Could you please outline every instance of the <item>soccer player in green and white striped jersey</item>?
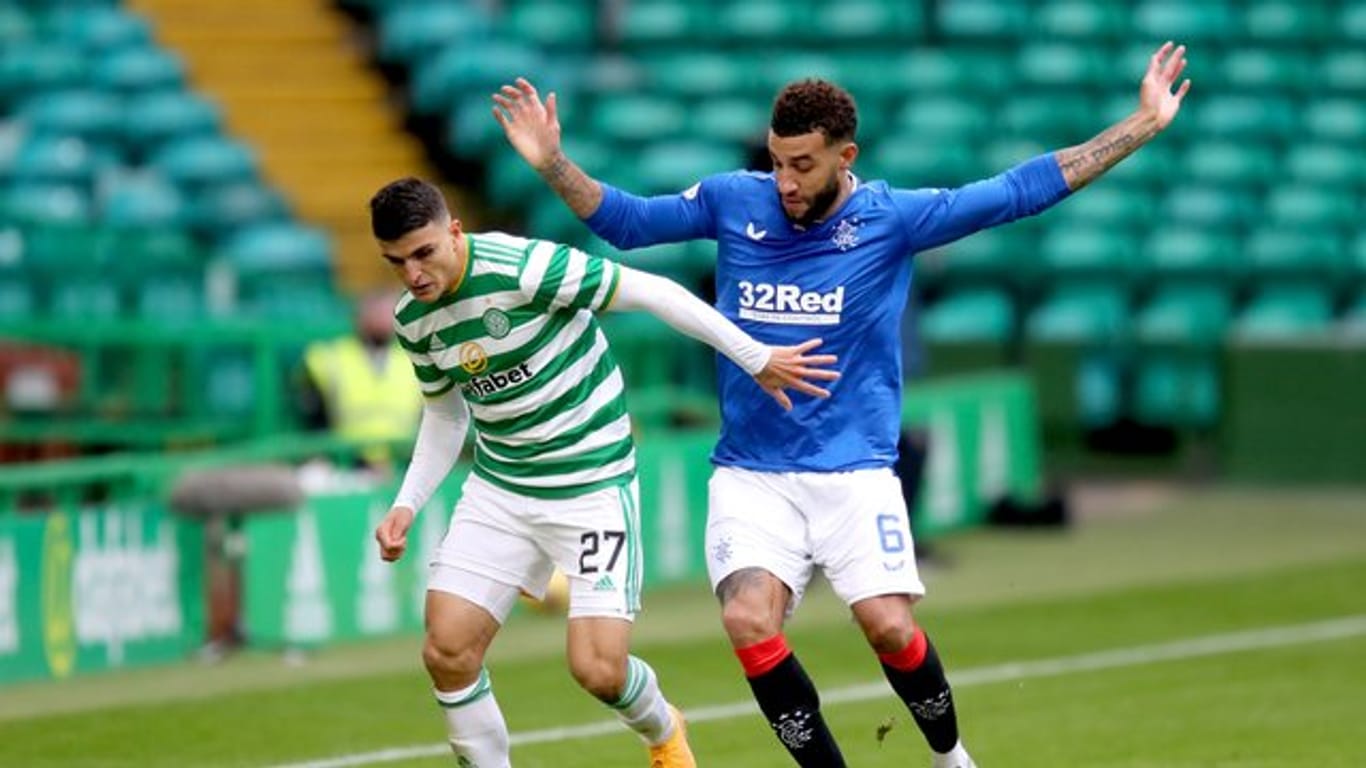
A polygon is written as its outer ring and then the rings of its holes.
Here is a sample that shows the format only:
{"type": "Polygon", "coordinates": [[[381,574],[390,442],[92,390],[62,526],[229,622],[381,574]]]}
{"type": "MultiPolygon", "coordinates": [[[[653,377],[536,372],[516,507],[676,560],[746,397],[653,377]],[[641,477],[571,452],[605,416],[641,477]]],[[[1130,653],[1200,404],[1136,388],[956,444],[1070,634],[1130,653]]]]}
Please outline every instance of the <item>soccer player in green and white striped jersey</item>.
{"type": "Polygon", "coordinates": [[[453,466],[472,420],[474,432],[474,469],[464,484],[445,538],[435,554],[428,580],[424,660],[447,721],[450,743],[461,765],[501,768],[509,764],[509,735],[483,666],[484,654],[521,593],[541,596],[556,565],[571,578],[567,653],[571,672],[584,689],[607,704],[648,744],[652,768],[695,766],[679,713],[667,702],[649,665],[628,653],[631,622],[639,607],[642,568],[634,447],[620,372],[592,313],[613,310],[648,310],[676,329],[710,344],[745,370],[786,409],[792,407],[784,389],[829,396],[815,381],[836,379],[833,356],[809,354],[819,339],[790,347],[763,346],[674,282],[616,264],[566,246],[496,233],[464,233],[434,185],[404,178],[381,189],[371,200],[372,228],[383,255],[408,290],[395,309],[395,328],[427,399],[412,459],[393,507],[375,531],[382,558],[392,561],[402,556],[413,517],[453,466]]]}

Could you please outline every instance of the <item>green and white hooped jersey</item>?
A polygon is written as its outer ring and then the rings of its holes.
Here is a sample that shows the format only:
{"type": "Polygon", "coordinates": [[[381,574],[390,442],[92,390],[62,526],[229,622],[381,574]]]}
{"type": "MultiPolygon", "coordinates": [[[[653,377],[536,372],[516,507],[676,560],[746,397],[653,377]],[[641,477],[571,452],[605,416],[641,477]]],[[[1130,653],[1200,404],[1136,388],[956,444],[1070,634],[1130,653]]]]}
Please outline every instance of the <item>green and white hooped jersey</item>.
{"type": "Polygon", "coordinates": [[[400,344],[408,352],[424,395],[436,396],[458,387],[471,410],[475,436],[474,473],[499,487],[538,498],[565,498],[627,481],[635,472],[635,457],[620,371],[592,312],[609,306],[621,277],[619,265],[563,245],[496,233],[467,234],[469,259],[455,291],[428,305],[405,293],[395,309],[395,327],[400,344]]]}

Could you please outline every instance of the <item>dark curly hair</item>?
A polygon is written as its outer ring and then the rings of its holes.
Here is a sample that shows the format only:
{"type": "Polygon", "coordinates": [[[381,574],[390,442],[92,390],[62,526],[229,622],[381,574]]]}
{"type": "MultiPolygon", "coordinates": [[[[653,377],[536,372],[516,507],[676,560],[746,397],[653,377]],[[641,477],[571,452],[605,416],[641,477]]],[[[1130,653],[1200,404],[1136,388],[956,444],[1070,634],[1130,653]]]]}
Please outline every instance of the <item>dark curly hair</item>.
{"type": "Polygon", "coordinates": [[[377,240],[388,242],[399,240],[410,232],[423,227],[432,222],[441,222],[450,217],[442,192],[431,183],[412,177],[407,177],[390,183],[378,191],[370,200],[372,232],[377,240]]]}
{"type": "Polygon", "coordinates": [[[774,103],[770,127],[778,137],[792,137],[816,131],[824,132],[827,142],[854,140],[857,127],[857,110],[852,96],[842,88],[828,81],[817,79],[806,79],[788,84],[778,94],[774,103]]]}

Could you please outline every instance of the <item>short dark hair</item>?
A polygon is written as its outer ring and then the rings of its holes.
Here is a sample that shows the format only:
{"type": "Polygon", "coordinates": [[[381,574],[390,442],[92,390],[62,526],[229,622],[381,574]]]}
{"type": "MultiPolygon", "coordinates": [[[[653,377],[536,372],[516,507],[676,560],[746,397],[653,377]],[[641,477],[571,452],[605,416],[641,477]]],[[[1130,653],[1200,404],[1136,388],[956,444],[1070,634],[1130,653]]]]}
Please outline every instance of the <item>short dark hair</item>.
{"type": "Polygon", "coordinates": [[[410,232],[433,222],[442,222],[449,218],[449,213],[443,194],[435,185],[414,177],[406,177],[390,183],[378,191],[370,200],[372,233],[377,240],[389,242],[398,240],[410,232]]]}
{"type": "Polygon", "coordinates": [[[852,96],[842,88],[828,81],[817,79],[807,79],[791,83],[782,89],[775,99],[770,126],[773,133],[780,137],[793,137],[819,130],[825,134],[827,142],[851,140],[855,137],[857,126],[857,110],[852,96]]]}

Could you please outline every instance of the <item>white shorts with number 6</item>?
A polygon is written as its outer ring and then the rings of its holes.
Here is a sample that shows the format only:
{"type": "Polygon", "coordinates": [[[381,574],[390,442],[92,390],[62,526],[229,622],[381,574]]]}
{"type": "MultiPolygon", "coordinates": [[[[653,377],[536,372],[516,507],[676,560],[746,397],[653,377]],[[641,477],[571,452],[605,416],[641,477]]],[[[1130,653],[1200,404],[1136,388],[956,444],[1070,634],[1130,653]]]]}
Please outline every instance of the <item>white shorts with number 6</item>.
{"type": "Polygon", "coordinates": [[[459,595],[485,608],[503,623],[519,591],[542,598],[555,565],[570,579],[570,617],[603,616],[630,619],[639,611],[643,569],[636,480],[565,499],[542,499],[506,491],[471,473],[465,481],[446,536],[435,552],[427,588],[459,595]]]}
{"type": "Polygon", "coordinates": [[[710,480],[706,552],[709,575],[713,589],[728,575],[744,568],[761,568],[774,574],[793,591],[789,612],[797,607],[816,567],[821,567],[837,595],[847,604],[883,594],[924,595],[924,587],[919,578],[905,506],[898,477],[888,468],[831,473],[813,472],[759,472],[733,467],[717,467],[710,480]]]}

